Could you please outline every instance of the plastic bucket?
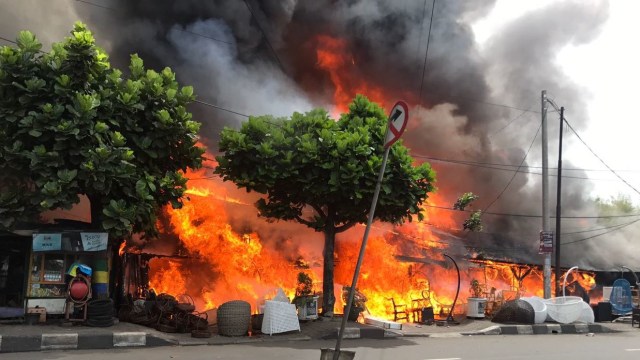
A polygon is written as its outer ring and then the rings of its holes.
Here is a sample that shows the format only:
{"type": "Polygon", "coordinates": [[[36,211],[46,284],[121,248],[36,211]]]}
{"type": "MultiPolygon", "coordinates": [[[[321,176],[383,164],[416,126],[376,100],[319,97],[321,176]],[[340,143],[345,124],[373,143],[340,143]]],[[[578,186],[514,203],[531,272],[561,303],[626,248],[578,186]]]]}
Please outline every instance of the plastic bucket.
{"type": "Polygon", "coordinates": [[[486,298],[479,298],[471,297],[467,299],[467,318],[485,318],[485,312],[487,300],[486,298]]]}

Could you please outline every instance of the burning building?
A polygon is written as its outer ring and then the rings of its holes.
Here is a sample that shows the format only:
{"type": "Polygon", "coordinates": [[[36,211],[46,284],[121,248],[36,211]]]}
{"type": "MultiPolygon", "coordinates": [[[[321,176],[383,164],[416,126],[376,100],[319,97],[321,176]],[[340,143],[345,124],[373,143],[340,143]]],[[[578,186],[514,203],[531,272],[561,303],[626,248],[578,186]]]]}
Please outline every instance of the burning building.
{"type": "MultiPolygon", "coordinates": [[[[192,105],[193,117],[202,122],[202,140],[209,149],[210,160],[216,155],[218,135],[223,126],[236,127],[250,115],[283,116],[321,106],[337,116],[359,92],[387,108],[400,97],[409,103],[412,115],[404,140],[417,162],[430,161],[438,174],[438,191],[425,206],[426,221],[397,227],[376,223],[366,253],[359,288],[366,295],[369,311],[379,316],[389,316],[390,297],[408,303],[428,292],[436,310],[451,304],[457,287],[455,270],[441,254],[447,253],[462,261],[475,254],[468,246],[491,252],[494,248],[508,251],[511,261],[491,264],[464,261],[461,292],[466,293],[471,278],[486,279],[489,287],[526,289],[527,294],[538,295],[542,292],[537,238],[540,227],[540,178],[518,170],[538,161],[540,152],[531,141],[539,125],[538,102],[540,89],[562,94],[579,116],[584,104],[579,88],[569,82],[551,56],[564,45],[586,43],[596,36],[607,17],[606,2],[565,2],[549,5],[509,24],[481,48],[475,41],[472,24],[490,10],[495,1],[448,1],[435,3],[433,24],[429,24],[430,4],[420,1],[368,1],[226,0],[213,2],[187,1],[112,0],[99,2],[69,2],[67,13],[88,23],[100,43],[110,52],[115,67],[124,68],[130,53],[137,52],[149,67],[172,66],[183,84],[193,84],[201,102],[192,105]],[[466,214],[448,210],[464,190],[480,195],[476,207],[485,211],[484,220],[486,232],[469,234],[460,228],[466,214]],[[533,264],[525,280],[514,282],[521,274],[517,264],[533,264]],[[574,22],[559,21],[570,15],[574,22]]],[[[278,288],[293,296],[298,271],[310,274],[317,289],[321,289],[322,237],[298,224],[269,223],[259,218],[252,204],[258,199],[211,175],[216,164],[211,160],[202,171],[188,173],[190,192],[182,210],[165,209],[158,239],[131,242],[125,250],[160,255],[147,261],[149,285],[158,292],[189,293],[203,310],[233,299],[247,299],[255,309],[278,288]]],[[[363,228],[355,228],[337,237],[335,284],[349,285],[363,228]]],[[[587,197],[590,183],[568,178],[563,209],[565,215],[595,214],[596,210],[587,197]]],[[[612,264],[589,244],[564,252],[564,262],[575,259],[585,268],[609,268],[612,264]]],[[[566,224],[565,228],[594,225],[590,224],[566,224]]],[[[39,34],[48,29],[31,29],[39,34]]]]}

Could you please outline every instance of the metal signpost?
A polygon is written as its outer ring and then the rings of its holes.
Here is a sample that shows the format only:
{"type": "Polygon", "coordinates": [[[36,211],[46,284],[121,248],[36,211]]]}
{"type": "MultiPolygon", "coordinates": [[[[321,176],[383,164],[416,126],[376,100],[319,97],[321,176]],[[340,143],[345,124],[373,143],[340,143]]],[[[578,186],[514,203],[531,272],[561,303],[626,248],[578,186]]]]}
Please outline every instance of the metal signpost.
{"type": "Polygon", "coordinates": [[[340,347],[346,324],[354,298],[360,269],[363,259],[366,245],[369,233],[374,216],[376,206],[387,161],[390,148],[401,136],[405,130],[408,118],[408,107],[406,103],[402,101],[398,101],[391,110],[389,117],[388,124],[384,140],[384,144],[385,150],[374,193],[368,217],[368,220],[362,242],[349,293],[347,305],[344,312],[333,356],[333,360],[338,360],[340,357],[340,347]]]}

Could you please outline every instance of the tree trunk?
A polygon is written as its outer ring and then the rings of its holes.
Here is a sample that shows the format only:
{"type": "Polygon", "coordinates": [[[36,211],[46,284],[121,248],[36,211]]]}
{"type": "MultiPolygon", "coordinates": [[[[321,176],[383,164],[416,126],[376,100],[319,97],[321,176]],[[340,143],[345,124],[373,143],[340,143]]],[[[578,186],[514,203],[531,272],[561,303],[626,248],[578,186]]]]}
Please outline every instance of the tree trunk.
{"type": "Polygon", "coordinates": [[[325,241],[323,255],[324,259],[323,276],[323,296],[322,311],[323,315],[333,312],[335,302],[334,289],[334,261],[335,235],[335,228],[328,224],[324,231],[325,241]]]}
{"type": "Polygon", "coordinates": [[[102,210],[103,210],[102,206],[101,197],[94,195],[87,195],[90,202],[91,221],[91,225],[95,230],[99,230],[103,229],[102,224],[102,210]]]}

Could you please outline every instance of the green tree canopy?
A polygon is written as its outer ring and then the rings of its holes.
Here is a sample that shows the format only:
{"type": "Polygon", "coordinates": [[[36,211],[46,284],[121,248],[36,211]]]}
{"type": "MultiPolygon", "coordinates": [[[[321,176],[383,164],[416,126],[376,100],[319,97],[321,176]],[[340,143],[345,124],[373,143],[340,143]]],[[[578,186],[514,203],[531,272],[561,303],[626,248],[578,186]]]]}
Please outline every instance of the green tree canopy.
{"type": "Polygon", "coordinates": [[[70,37],[53,45],[49,53],[40,52],[41,45],[32,33],[24,31],[19,34],[16,47],[0,47],[0,228],[11,228],[20,219],[47,210],[70,207],[79,201],[79,194],[84,194],[90,199],[93,225],[106,230],[116,237],[136,231],[154,231],[156,213],[162,205],[170,203],[175,207],[181,206],[181,198],[186,187],[186,180],[181,174],[188,168],[200,168],[204,150],[196,145],[199,125],[185,107],[194,97],[192,88],[179,86],[169,67],[160,72],[145,69],[138,55],[132,55],[127,79],[119,70],[111,68],[107,54],[96,46],[93,36],[84,24],[76,23],[70,37]]]}
{"type": "Polygon", "coordinates": [[[617,196],[612,196],[608,199],[603,199],[598,197],[594,200],[597,208],[599,216],[604,217],[597,220],[602,223],[612,223],[615,218],[606,218],[609,216],[626,215],[640,212],[639,208],[633,204],[629,196],[622,194],[617,194],[617,196]]]}
{"type": "MultiPolygon", "coordinates": [[[[339,121],[332,120],[325,110],[319,109],[302,114],[296,112],[288,119],[269,116],[251,117],[239,131],[227,128],[223,130],[219,146],[224,155],[217,157],[219,164],[215,171],[226,181],[232,181],[241,188],[266,195],[256,203],[260,215],[272,220],[293,220],[325,234],[323,284],[323,312],[332,311],[335,300],[333,296],[333,268],[335,236],[359,223],[366,223],[384,151],[383,140],[387,124],[387,117],[381,108],[359,94],[350,106],[348,113],[342,115],[339,121]]],[[[376,220],[394,223],[409,221],[415,216],[422,220],[421,205],[434,189],[435,173],[427,162],[415,167],[407,149],[400,141],[391,147],[375,214],[376,220]]]]}

